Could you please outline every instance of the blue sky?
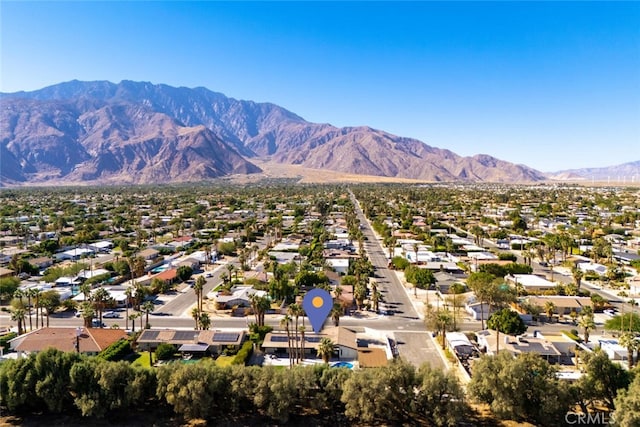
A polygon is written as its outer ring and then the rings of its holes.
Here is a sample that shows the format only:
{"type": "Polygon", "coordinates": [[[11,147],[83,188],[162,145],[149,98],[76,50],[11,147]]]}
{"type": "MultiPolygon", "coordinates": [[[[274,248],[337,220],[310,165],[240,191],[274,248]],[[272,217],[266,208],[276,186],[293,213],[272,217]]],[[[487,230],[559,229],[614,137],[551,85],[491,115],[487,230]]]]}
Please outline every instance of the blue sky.
{"type": "Polygon", "coordinates": [[[280,2],[166,2],[144,1],[122,2],[18,2],[3,0],[0,4],[0,91],[32,90],[71,79],[119,81],[125,79],[191,87],[203,86],[231,97],[278,104],[311,121],[343,126],[367,125],[465,155],[484,153],[545,171],[613,165],[640,159],[640,3],[636,2],[280,2]]]}

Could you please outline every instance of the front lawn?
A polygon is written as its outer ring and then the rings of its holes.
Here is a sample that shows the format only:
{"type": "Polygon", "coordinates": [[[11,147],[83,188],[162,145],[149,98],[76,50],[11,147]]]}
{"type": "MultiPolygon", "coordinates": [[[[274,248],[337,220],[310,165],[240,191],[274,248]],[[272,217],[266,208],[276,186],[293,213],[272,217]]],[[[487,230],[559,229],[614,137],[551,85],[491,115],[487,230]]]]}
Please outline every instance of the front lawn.
{"type": "Polygon", "coordinates": [[[231,365],[235,357],[236,356],[220,356],[215,360],[216,365],[220,367],[229,366],[231,365]]]}
{"type": "Polygon", "coordinates": [[[132,361],[132,362],[134,366],[139,366],[149,368],[151,367],[150,360],[149,352],[147,351],[144,351],[135,353],[134,354],[130,359],[127,360],[132,361]]]}

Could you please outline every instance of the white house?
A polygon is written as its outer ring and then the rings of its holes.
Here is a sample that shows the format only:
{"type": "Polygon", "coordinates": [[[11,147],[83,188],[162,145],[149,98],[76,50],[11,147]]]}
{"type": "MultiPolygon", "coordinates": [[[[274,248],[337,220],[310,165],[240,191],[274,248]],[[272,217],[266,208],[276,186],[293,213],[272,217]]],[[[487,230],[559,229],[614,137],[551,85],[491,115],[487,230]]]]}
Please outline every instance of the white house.
{"type": "Polygon", "coordinates": [[[512,275],[509,275],[505,277],[506,282],[515,286],[517,284],[527,291],[542,291],[553,290],[557,286],[556,283],[547,280],[539,276],[531,274],[516,274],[512,275]]]}

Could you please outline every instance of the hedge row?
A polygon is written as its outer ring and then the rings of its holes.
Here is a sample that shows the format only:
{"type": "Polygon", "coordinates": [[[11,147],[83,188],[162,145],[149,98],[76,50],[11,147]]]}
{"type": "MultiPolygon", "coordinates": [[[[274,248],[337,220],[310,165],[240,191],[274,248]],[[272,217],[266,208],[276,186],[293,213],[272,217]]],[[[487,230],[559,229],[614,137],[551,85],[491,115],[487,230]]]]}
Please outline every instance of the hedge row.
{"type": "Polygon", "coordinates": [[[250,341],[246,341],[241,348],[234,358],[232,362],[233,365],[245,365],[247,361],[251,355],[253,350],[253,343],[250,341]]]}
{"type": "Polygon", "coordinates": [[[98,354],[98,357],[108,361],[118,361],[123,359],[127,356],[132,353],[131,342],[127,339],[121,339],[108,347],[98,354]]]}

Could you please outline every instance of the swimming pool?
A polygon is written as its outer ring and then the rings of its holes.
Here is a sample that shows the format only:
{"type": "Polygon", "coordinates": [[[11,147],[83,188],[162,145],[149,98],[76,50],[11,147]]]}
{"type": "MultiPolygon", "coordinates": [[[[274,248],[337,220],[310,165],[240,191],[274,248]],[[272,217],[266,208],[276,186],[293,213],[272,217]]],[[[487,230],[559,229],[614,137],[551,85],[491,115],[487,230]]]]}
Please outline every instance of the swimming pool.
{"type": "Polygon", "coordinates": [[[353,364],[348,362],[336,362],[330,365],[331,367],[344,368],[353,369],[353,364]]]}
{"type": "Polygon", "coordinates": [[[170,267],[166,264],[163,264],[151,270],[152,273],[159,273],[167,270],[170,267]]]}

